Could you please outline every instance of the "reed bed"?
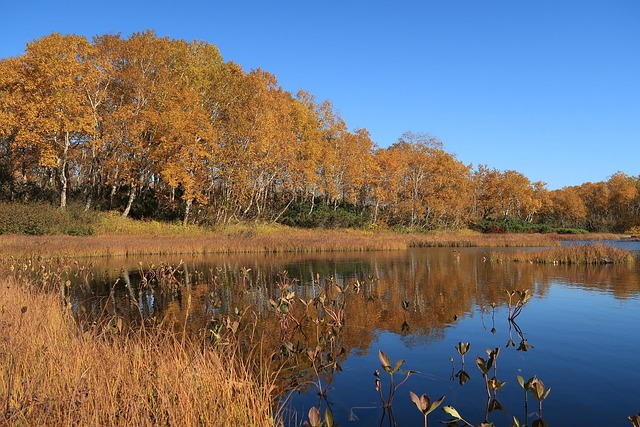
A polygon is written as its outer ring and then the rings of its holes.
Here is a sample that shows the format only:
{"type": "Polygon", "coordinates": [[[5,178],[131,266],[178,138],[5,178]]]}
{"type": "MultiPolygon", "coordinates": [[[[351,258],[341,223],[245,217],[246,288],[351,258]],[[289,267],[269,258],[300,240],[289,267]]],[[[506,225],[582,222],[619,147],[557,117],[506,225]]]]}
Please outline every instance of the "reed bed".
{"type": "Polygon", "coordinates": [[[410,236],[410,247],[514,247],[555,246],[559,245],[558,235],[552,234],[524,234],[520,233],[492,234],[488,234],[469,232],[463,232],[459,233],[437,233],[420,235],[420,234],[410,236]]]}
{"type": "Polygon", "coordinates": [[[492,262],[505,262],[509,261],[531,263],[554,264],[578,264],[587,265],[610,264],[629,264],[634,262],[634,256],[630,251],[620,248],[600,243],[595,243],[591,244],[575,244],[564,246],[532,251],[520,251],[513,253],[506,253],[494,252],[489,255],[488,259],[492,262]]]}
{"type": "Polygon", "coordinates": [[[313,252],[348,251],[399,250],[408,248],[407,238],[401,235],[360,232],[317,231],[312,232],[293,230],[278,234],[253,235],[249,234],[201,236],[197,237],[187,236],[38,236],[4,235],[0,236],[0,257],[5,256],[21,257],[30,256],[61,256],[82,257],[165,255],[180,254],[237,253],[292,252],[302,253],[313,252]]]}
{"type": "MultiPolygon", "coordinates": [[[[470,231],[421,233],[400,233],[387,230],[351,230],[300,229],[273,225],[243,224],[221,228],[216,231],[195,227],[186,227],[183,234],[177,234],[180,228],[176,226],[164,226],[156,228],[148,225],[140,229],[128,228],[120,235],[113,226],[110,230],[113,234],[102,234],[90,236],[49,235],[45,236],[0,235],[0,257],[62,256],[67,257],[95,257],[128,256],[233,253],[315,253],[320,252],[402,250],[412,247],[510,247],[559,246],[559,241],[568,239],[573,236],[552,234],[484,234],[470,231]]],[[[601,235],[591,234],[579,236],[584,240],[619,239],[618,235],[601,235]]]]}
{"type": "Polygon", "coordinates": [[[140,425],[183,425],[274,426],[275,385],[276,376],[259,354],[241,357],[234,345],[223,348],[202,346],[199,342],[182,339],[169,330],[156,327],[123,333],[117,327],[80,329],[67,309],[61,306],[59,296],[27,288],[11,279],[2,279],[0,294],[0,380],[0,425],[72,426],[77,425],[121,426],[140,425]]]}

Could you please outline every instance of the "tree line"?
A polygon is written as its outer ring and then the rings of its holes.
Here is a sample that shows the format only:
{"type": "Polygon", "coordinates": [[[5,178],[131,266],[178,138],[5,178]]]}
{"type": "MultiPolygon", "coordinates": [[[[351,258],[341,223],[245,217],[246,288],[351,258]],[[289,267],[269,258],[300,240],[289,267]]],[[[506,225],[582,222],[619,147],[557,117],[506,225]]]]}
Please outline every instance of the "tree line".
{"type": "Polygon", "coordinates": [[[28,44],[23,55],[0,60],[0,199],[7,201],[53,201],[63,209],[72,201],[89,210],[121,210],[121,215],[211,224],[244,219],[278,221],[295,225],[324,226],[328,217],[341,225],[358,226],[381,224],[429,229],[466,227],[484,221],[517,221],[586,228],[593,231],[623,230],[640,224],[640,177],[631,177],[619,172],[604,182],[549,191],[543,182],[532,182],[520,172],[464,164],[445,151],[443,143],[429,134],[407,132],[388,148],[377,147],[366,129],[350,130],[329,100],[319,101],[305,90],[293,94],[280,87],[275,76],[261,69],[245,72],[238,64],[224,61],[215,45],[159,37],[148,30],[123,39],[120,35],[101,35],[89,40],[83,36],[52,34],[28,44]]]}

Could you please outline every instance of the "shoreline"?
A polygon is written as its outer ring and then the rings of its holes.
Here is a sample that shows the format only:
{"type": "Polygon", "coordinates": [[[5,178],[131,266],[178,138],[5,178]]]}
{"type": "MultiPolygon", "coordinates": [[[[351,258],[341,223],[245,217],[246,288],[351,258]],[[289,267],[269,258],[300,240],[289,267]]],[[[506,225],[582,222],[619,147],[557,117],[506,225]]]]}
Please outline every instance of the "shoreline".
{"type": "Polygon", "coordinates": [[[522,247],[557,246],[562,240],[625,240],[626,235],[608,234],[582,234],[578,235],[542,234],[484,234],[471,232],[418,234],[383,231],[296,229],[292,228],[260,233],[249,230],[235,233],[204,233],[200,236],[190,234],[185,236],[167,235],[133,234],[129,235],[107,234],[88,236],[49,235],[41,236],[17,235],[0,235],[0,259],[15,257],[59,257],[90,258],[144,256],[151,255],[273,253],[365,252],[405,250],[414,247],[522,247]]]}

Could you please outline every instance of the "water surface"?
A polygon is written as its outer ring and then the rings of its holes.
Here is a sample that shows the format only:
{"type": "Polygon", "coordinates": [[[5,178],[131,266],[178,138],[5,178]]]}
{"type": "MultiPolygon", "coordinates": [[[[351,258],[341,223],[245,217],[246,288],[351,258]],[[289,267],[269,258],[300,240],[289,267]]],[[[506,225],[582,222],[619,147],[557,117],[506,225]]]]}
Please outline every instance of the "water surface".
{"type": "MultiPolygon", "coordinates": [[[[516,374],[528,379],[536,374],[552,391],[543,406],[544,419],[552,426],[630,426],[627,416],[640,412],[640,261],[633,266],[555,266],[510,263],[492,264],[486,262],[487,248],[429,248],[395,252],[286,255],[221,256],[147,260],[142,266],[116,258],[95,267],[96,275],[90,286],[75,287],[73,303],[80,315],[89,316],[109,311],[118,316],[186,319],[191,333],[204,333],[215,322],[239,311],[256,320],[277,355],[283,357],[282,341],[311,350],[322,341],[321,360],[340,369],[322,369],[319,380],[305,351],[297,355],[299,371],[290,373],[295,382],[287,393],[283,416],[291,425],[300,425],[311,406],[320,407],[321,414],[329,405],[339,426],[422,425],[422,417],[409,398],[409,391],[428,394],[433,400],[445,394],[445,404],[454,406],[470,423],[479,424],[487,417],[487,395],[482,374],[476,366],[476,356],[488,357],[484,349],[500,348],[495,375],[507,383],[496,396],[504,411],[492,409],[487,418],[501,426],[510,426],[514,415],[522,422],[536,420],[538,407],[531,395],[526,413],[523,392],[517,383],[516,374]],[[270,301],[280,298],[279,284],[285,281],[284,270],[296,295],[296,310],[302,306],[298,298],[308,301],[323,295],[335,304],[322,312],[322,325],[305,323],[302,334],[282,333],[281,323],[270,301]],[[377,351],[383,350],[393,362],[405,358],[404,368],[417,371],[397,391],[391,416],[384,409],[374,386],[374,371],[381,369],[377,351]],[[142,286],[141,275],[149,275],[152,261],[155,269],[162,262],[180,266],[179,283],[160,289],[142,286]],[[528,289],[533,296],[514,323],[509,323],[506,290],[528,289]],[[461,385],[461,358],[454,348],[460,341],[472,344],[464,368],[470,379],[461,385]],[[331,332],[329,311],[344,307],[343,323],[331,332]],[[318,389],[328,390],[324,398],[318,396],[318,389]]],[[[448,417],[439,409],[429,416],[431,426],[448,417]]],[[[389,379],[384,371],[380,376],[386,396],[389,379]]],[[[640,243],[623,243],[638,255],[640,243]]],[[[397,383],[405,376],[399,372],[395,377],[397,383]]]]}

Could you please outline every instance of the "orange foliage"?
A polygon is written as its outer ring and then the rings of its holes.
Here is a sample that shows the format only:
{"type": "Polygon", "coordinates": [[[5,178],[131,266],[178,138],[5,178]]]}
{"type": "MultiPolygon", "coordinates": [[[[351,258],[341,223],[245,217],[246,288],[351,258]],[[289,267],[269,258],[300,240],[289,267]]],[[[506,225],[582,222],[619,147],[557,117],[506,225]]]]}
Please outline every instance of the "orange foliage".
{"type": "Polygon", "coordinates": [[[586,227],[592,230],[624,230],[640,225],[639,180],[619,172],[605,183],[585,184],[576,188],[547,191],[543,182],[532,183],[516,170],[499,171],[480,164],[475,171],[445,151],[442,142],[426,133],[405,133],[390,148],[378,148],[366,129],[351,130],[329,100],[317,102],[312,94],[302,91],[295,96],[279,86],[276,76],[260,69],[247,72],[233,62],[224,62],[215,45],[157,37],[151,30],[122,39],[119,35],[101,35],[90,41],[81,36],[52,34],[29,44],[24,55],[0,61],[0,199],[29,199],[55,190],[63,208],[69,195],[84,201],[87,209],[96,206],[121,209],[127,217],[137,200],[148,208],[137,216],[181,213],[184,224],[207,217],[210,223],[241,219],[279,220],[290,206],[303,206],[310,216],[318,203],[362,216],[374,224],[398,225],[431,229],[465,227],[481,219],[539,221],[570,227],[586,227]]]}

